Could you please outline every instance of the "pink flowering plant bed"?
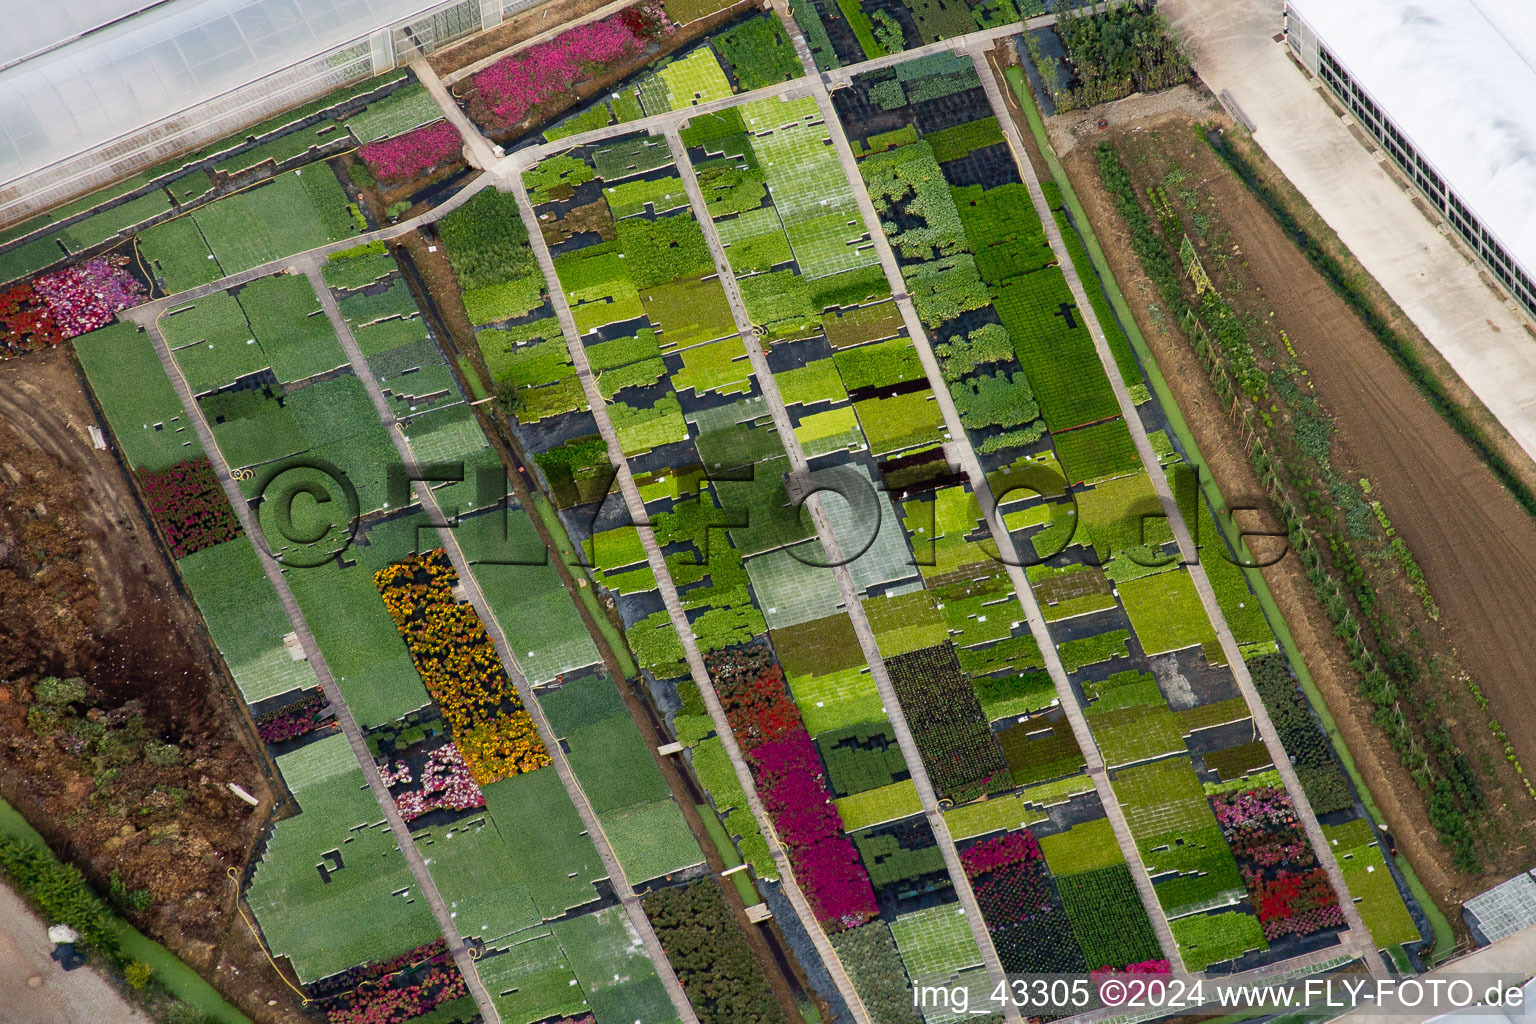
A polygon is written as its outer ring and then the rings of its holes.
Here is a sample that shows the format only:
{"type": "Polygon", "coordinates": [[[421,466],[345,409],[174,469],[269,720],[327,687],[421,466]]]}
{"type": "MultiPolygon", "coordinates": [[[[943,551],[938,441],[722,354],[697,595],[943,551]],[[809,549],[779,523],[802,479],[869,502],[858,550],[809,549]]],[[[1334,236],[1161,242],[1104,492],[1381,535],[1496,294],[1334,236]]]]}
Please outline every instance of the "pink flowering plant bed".
{"type": "Polygon", "coordinates": [[[486,803],[483,793],[472,777],[458,748],[451,740],[415,760],[395,759],[380,767],[381,778],[391,791],[402,817],[408,822],[439,809],[458,811],[485,807],[486,803]]]}
{"type": "Polygon", "coordinates": [[[428,1013],[439,1006],[468,996],[467,986],[448,953],[444,940],[438,940],[387,960],[358,966],[307,987],[315,1008],[321,1012],[328,1024],[400,1024],[428,1013]]]}
{"type": "Polygon", "coordinates": [[[461,159],[463,140],[458,130],[446,120],[439,120],[397,136],[364,145],[359,151],[359,157],[380,182],[387,185],[398,185],[424,176],[461,159]]]}
{"type": "Polygon", "coordinates": [[[321,728],[334,729],[338,726],[334,719],[326,717],[327,702],[320,688],[315,688],[294,702],[260,716],[256,721],[258,735],[265,742],[271,744],[279,743],[302,736],[321,728]]]}
{"type": "Polygon", "coordinates": [[[112,322],[118,312],[142,303],[148,297],[144,286],[126,270],[130,260],[126,256],[105,255],[38,277],[32,287],[46,304],[63,337],[67,339],[95,330],[112,322]]]}
{"type": "Polygon", "coordinates": [[[559,94],[569,99],[578,87],[598,79],[647,52],[653,42],[676,31],[658,0],[645,0],[607,18],[571,29],[554,39],[506,56],[470,78],[465,96],[471,117],[491,132],[506,132],[523,123],[530,113],[559,94]]]}
{"type": "Polygon", "coordinates": [[[163,531],[176,559],[180,559],[196,552],[234,538],[241,532],[238,520],[209,460],[201,456],[158,471],[139,469],[136,473],[156,521],[163,531]]]}

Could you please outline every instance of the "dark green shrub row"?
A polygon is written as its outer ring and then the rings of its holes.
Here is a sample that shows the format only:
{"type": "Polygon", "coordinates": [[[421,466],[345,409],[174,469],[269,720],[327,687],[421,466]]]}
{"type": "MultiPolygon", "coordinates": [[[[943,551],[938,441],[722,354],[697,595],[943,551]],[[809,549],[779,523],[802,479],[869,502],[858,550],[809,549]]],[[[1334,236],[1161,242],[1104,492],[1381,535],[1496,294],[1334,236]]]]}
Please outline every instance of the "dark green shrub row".
{"type": "Polygon", "coordinates": [[[645,910],[702,1024],[784,1024],[786,1017],[713,879],[705,878],[683,887],[662,889],[642,897],[645,910]]]}
{"type": "Polygon", "coordinates": [[[857,928],[834,934],[831,941],[872,1019],[883,1024],[921,1024],[922,1017],[915,1007],[911,985],[888,926],[884,921],[876,920],[857,928]]]}

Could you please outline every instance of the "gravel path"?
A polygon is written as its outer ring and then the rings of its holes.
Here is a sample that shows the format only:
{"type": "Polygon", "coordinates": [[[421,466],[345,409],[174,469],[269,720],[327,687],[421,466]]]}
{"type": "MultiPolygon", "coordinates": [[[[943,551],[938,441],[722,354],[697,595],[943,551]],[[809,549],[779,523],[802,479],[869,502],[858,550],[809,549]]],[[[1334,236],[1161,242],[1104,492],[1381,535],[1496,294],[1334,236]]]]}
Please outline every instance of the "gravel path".
{"type": "Polygon", "coordinates": [[[0,882],[0,1004],[6,1024],[60,1024],[64,1022],[89,1022],[93,1024],[142,1023],[149,1019],[135,1011],[118,993],[112,984],[88,967],[66,972],[49,957],[53,945],[48,941],[44,924],[9,886],[0,882]]]}

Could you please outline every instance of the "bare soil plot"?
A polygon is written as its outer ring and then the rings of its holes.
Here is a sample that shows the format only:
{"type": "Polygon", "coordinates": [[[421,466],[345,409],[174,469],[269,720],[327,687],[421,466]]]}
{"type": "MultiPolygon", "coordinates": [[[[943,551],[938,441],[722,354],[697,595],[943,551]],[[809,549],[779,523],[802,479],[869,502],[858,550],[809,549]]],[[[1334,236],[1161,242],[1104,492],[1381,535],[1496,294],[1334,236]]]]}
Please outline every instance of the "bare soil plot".
{"type": "Polygon", "coordinates": [[[131,919],[211,979],[247,1013],[262,1021],[299,1019],[274,974],[253,968],[261,956],[234,912],[235,887],[225,869],[242,870],[273,801],[262,757],[236,716],[232,685],[222,677],[193,606],[183,597],[113,455],[93,450],[86,427],[97,422],[67,348],[0,365],[0,603],[0,780],[0,793],[29,819],[63,857],[77,864],[104,894],[115,869],[127,890],[150,892],[148,909],[128,912],[131,919]],[[83,677],[92,685],[94,705],[109,714],[130,701],[141,702],[150,729],[183,751],[179,765],[159,766],[144,759],[122,766],[115,779],[93,778],[53,735],[36,736],[26,721],[32,683],[48,674],[83,677]],[[161,786],[131,822],[125,809],[92,794],[131,792],[161,786]],[[262,799],[262,809],[251,808],[227,790],[227,782],[236,782],[262,799]]]}

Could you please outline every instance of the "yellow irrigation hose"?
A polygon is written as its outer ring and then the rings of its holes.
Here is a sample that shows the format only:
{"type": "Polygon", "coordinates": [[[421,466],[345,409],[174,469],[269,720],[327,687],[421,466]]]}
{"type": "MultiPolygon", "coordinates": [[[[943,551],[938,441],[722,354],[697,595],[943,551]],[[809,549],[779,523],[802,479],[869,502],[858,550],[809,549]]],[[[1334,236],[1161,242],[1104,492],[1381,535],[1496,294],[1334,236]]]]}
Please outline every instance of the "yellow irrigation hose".
{"type": "Polygon", "coordinates": [[[237,898],[236,907],[258,945],[280,979],[293,991],[299,996],[302,1006],[307,1006],[312,1000],[300,989],[290,982],[276,963],[247,914],[238,897],[239,877],[234,868],[230,866],[227,870],[228,877],[237,885],[237,898]]]}
{"type": "MultiPolygon", "coordinates": [[[[290,982],[268,950],[260,935],[245,911],[237,893],[236,907],[258,945],[281,980],[300,998],[301,1006],[307,1006],[313,1001],[300,989],[290,982]]],[[[361,992],[366,986],[382,984],[387,979],[414,969],[442,954],[432,954],[397,970],[372,979],[366,979],[358,984],[350,994],[355,995],[361,992]]],[[[234,868],[226,868],[226,875],[239,887],[239,877],[234,868]]],[[[480,957],[480,951],[474,947],[469,947],[468,951],[471,959],[477,961],[480,957]]]]}

